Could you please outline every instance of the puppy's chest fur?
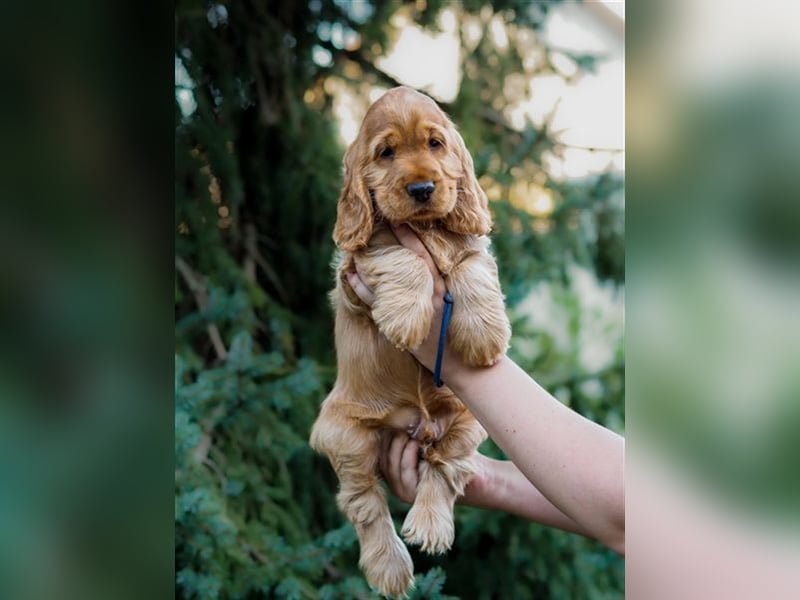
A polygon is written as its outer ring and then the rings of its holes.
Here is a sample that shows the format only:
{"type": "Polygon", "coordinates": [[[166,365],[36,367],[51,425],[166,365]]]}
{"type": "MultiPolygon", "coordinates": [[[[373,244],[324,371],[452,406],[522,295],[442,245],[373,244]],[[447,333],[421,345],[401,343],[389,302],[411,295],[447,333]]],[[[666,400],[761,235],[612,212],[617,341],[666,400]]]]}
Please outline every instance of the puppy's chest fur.
{"type": "Polygon", "coordinates": [[[436,263],[439,271],[446,281],[453,269],[471,255],[480,252],[486,251],[490,240],[484,236],[476,236],[456,234],[439,228],[424,228],[411,225],[412,228],[426,247],[436,263]]]}

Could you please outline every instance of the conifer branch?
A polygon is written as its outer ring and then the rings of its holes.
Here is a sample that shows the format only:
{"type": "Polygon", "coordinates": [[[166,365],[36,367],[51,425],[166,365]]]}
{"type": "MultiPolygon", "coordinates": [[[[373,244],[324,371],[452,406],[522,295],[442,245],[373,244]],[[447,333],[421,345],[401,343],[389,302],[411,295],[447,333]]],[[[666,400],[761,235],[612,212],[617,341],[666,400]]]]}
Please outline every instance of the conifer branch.
{"type": "MultiPolygon", "coordinates": [[[[180,257],[176,256],[175,261],[176,268],[183,278],[194,297],[200,312],[205,311],[208,301],[207,287],[205,281],[205,277],[197,273],[180,257]]],[[[220,361],[227,361],[228,354],[218,328],[215,323],[209,322],[206,327],[211,342],[217,356],[220,361]]]]}

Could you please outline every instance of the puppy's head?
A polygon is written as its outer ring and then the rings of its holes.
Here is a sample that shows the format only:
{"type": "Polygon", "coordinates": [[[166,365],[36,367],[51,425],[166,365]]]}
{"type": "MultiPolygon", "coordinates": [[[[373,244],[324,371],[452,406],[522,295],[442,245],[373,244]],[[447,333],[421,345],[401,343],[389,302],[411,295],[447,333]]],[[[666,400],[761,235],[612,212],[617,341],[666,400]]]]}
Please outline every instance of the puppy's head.
{"type": "Polygon", "coordinates": [[[475,178],[473,163],[461,137],[451,122],[432,99],[410,88],[398,87],[389,91],[371,106],[364,119],[357,137],[346,153],[344,184],[338,207],[333,239],[341,249],[352,251],[364,247],[370,239],[376,211],[390,223],[413,222],[441,222],[446,229],[459,234],[486,235],[492,226],[486,196],[475,178]]]}

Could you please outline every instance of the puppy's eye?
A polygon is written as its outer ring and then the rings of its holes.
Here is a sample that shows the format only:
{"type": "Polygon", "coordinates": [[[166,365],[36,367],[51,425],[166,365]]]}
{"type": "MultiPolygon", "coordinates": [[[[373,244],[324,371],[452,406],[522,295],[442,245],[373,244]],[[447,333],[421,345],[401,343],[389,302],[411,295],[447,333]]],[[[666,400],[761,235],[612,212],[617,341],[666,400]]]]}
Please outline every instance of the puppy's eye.
{"type": "Polygon", "coordinates": [[[443,143],[439,140],[435,138],[431,138],[429,141],[429,148],[432,149],[436,149],[441,147],[443,143]]]}
{"type": "Polygon", "coordinates": [[[380,156],[382,158],[393,158],[394,156],[394,151],[392,148],[388,147],[381,151],[380,156]]]}

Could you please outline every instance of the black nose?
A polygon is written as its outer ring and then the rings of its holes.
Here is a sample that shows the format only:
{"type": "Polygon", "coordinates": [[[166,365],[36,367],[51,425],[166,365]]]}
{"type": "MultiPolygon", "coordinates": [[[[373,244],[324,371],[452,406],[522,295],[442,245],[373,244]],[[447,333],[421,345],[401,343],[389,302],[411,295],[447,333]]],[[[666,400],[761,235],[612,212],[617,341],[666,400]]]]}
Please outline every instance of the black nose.
{"type": "Polygon", "coordinates": [[[406,189],[409,195],[414,198],[418,202],[422,203],[428,201],[435,188],[435,184],[431,181],[426,181],[409,184],[406,189]]]}

